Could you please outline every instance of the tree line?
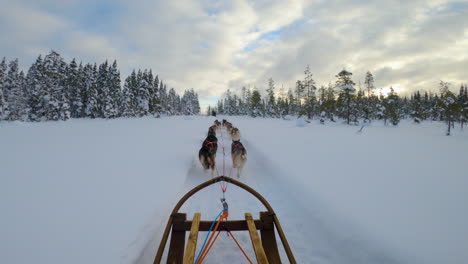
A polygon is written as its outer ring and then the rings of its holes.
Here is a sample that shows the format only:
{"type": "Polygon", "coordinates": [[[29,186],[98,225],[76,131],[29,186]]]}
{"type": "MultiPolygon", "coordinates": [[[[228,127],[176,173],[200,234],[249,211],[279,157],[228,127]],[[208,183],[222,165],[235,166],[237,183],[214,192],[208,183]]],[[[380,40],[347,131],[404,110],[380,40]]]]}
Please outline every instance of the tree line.
{"type": "Polygon", "coordinates": [[[266,117],[305,116],[310,119],[319,119],[321,123],[328,121],[335,121],[339,118],[345,120],[347,124],[369,123],[373,120],[382,120],[387,124],[397,125],[401,119],[410,118],[417,123],[427,120],[434,120],[445,121],[449,124],[448,129],[457,121],[462,125],[468,120],[468,88],[467,84],[461,84],[458,95],[449,90],[450,84],[441,80],[439,84],[440,93],[424,92],[417,91],[408,96],[402,97],[391,87],[388,94],[378,93],[379,89],[375,88],[373,75],[369,72],[366,73],[363,87],[356,88],[356,84],[352,79],[352,73],[345,70],[340,71],[336,76],[336,82],[318,87],[308,65],[304,72],[304,79],[296,81],[294,89],[290,88],[287,92],[282,88],[277,91],[273,78],[269,78],[266,93],[263,97],[257,88],[249,89],[242,87],[240,95],[233,93],[228,89],[223,99],[219,100],[216,106],[209,107],[208,112],[214,110],[221,114],[259,116],[266,117]]]}
{"type": "Polygon", "coordinates": [[[104,118],[153,116],[158,117],[162,115],[191,115],[200,113],[200,107],[197,93],[192,89],[186,90],[182,96],[178,95],[174,88],[168,89],[166,84],[160,79],[158,75],[154,76],[151,69],[132,71],[121,86],[120,72],[115,61],[111,64],[106,61],[100,65],[77,63],[74,58],[68,65],[56,51],[52,51],[43,58],[40,54],[25,75],[19,68],[18,58],[7,63],[5,57],[0,63],[0,120],[44,121],[49,120],[66,120],[70,118],[104,118]]]}

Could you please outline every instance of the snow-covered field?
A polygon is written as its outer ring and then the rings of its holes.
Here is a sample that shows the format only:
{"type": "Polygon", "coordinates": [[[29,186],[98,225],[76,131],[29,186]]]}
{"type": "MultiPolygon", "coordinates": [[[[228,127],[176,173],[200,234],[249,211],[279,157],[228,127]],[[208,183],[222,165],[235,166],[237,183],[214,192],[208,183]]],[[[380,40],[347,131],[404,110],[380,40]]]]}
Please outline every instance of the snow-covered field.
{"type": "MultiPolygon", "coordinates": [[[[226,117],[242,131],[242,141],[248,150],[248,162],[241,179],[265,196],[275,209],[299,263],[441,263],[465,264],[468,260],[468,168],[468,132],[456,128],[452,137],[444,136],[445,125],[437,122],[417,125],[403,121],[398,127],[386,127],[379,123],[373,123],[358,134],[359,127],[328,123],[322,126],[314,122],[299,128],[295,120],[257,119],[242,117],[226,117]]],[[[162,231],[172,208],[185,192],[211,177],[201,169],[197,159],[198,150],[214,117],[172,117],[158,119],[76,120],[40,123],[0,123],[0,262],[12,264],[27,263],[152,263],[162,231]]],[[[182,209],[191,218],[194,212],[202,212],[202,219],[213,219],[221,208],[219,186],[213,185],[193,197],[182,209]]],[[[255,215],[264,208],[251,196],[234,186],[229,186],[226,195],[230,208],[230,219],[242,219],[245,211],[255,215]]],[[[206,263],[245,263],[234,244],[225,235],[220,237],[207,258],[206,263]]],[[[240,241],[254,259],[247,234],[238,234],[240,241]]],[[[221,145],[226,146],[228,155],[230,142],[224,133],[218,136],[221,145]]],[[[221,147],[218,151],[218,164],[222,164],[221,147]]],[[[228,158],[226,172],[231,167],[228,158]]]]}

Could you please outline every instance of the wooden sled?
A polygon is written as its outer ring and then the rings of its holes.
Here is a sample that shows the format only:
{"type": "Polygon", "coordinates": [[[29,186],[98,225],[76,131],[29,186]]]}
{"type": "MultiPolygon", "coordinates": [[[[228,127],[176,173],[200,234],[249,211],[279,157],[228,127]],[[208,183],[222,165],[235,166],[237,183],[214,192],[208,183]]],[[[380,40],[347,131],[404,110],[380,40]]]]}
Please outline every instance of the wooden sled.
{"type": "Polygon", "coordinates": [[[267,211],[259,213],[259,219],[254,219],[250,213],[245,213],[245,220],[229,220],[223,222],[226,229],[232,231],[248,231],[251,239],[257,262],[260,264],[279,264],[281,261],[275,235],[275,228],[278,233],[289,261],[295,264],[296,262],[288,242],[278,219],[273,209],[263,196],[248,186],[236,180],[224,176],[220,176],[207,181],[199,185],[184,195],[174,208],[165,228],[157,253],[155,257],[154,264],[160,264],[170,232],[171,236],[168,254],[166,263],[171,264],[193,264],[195,258],[198,235],[198,231],[208,231],[213,221],[204,221],[200,220],[200,213],[195,213],[192,221],[187,220],[186,213],[179,213],[179,210],[186,201],[193,195],[202,189],[213,184],[223,181],[236,185],[250,193],[254,196],[266,207],[267,211]],[[185,245],[186,232],[190,232],[186,247],[185,245]],[[257,230],[261,230],[259,237],[257,230]]]}

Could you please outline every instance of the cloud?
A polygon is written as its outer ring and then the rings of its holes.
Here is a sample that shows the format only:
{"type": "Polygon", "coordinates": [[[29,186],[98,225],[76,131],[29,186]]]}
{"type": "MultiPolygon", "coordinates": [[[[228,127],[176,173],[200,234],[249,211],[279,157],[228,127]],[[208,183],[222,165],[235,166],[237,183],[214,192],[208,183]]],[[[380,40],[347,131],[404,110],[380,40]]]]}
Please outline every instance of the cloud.
{"type": "Polygon", "coordinates": [[[91,62],[118,59],[123,78],[134,68],[152,68],[167,84],[180,92],[189,88],[197,90],[203,102],[208,103],[219,97],[228,88],[237,92],[243,86],[258,87],[261,91],[266,87],[268,78],[273,77],[278,87],[292,88],[297,79],[302,79],[304,68],[309,64],[318,85],[334,82],[336,73],[345,67],[354,73],[353,77],[356,82],[363,81],[365,73],[369,70],[375,74],[377,87],[384,87],[398,82],[408,91],[415,89],[436,89],[439,80],[443,79],[454,83],[467,82],[465,71],[468,60],[468,5],[461,1],[436,0],[394,1],[358,0],[354,1],[324,0],[261,1],[245,0],[162,1],[144,0],[136,2],[117,0],[90,1],[28,0],[9,1],[0,0],[0,33],[8,38],[0,43],[0,48],[8,58],[19,57],[24,64],[32,63],[37,53],[45,53],[51,48],[61,52],[67,60],[76,57],[80,60],[91,62]]]}

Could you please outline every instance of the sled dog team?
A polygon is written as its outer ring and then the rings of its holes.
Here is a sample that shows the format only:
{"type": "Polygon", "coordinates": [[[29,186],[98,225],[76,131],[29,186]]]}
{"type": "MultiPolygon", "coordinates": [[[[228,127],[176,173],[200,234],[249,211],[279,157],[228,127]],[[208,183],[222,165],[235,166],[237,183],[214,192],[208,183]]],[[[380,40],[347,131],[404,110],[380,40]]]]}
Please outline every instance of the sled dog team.
{"type": "Polygon", "coordinates": [[[218,140],[216,136],[216,132],[223,127],[225,127],[232,140],[231,148],[232,166],[233,168],[237,168],[237,177],[239,178],[241,174],[243,168],[247,160],[247,154],[246,150],[243,145],[240,141],[240,129],[233,127],[232,123],[229,122],[223,119],[222,123],[217,120],[216,119],[213,125],[209,127],[207,136],[203,143],[201,148],[199,152],[199,159],[204,169],[209,170],[210,168],[213,176],[216,164],[215,160],[218,146],[218,140]]]}

